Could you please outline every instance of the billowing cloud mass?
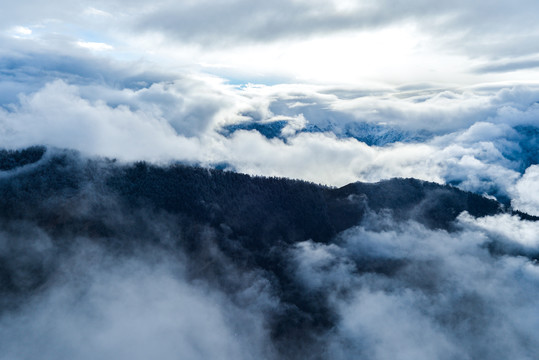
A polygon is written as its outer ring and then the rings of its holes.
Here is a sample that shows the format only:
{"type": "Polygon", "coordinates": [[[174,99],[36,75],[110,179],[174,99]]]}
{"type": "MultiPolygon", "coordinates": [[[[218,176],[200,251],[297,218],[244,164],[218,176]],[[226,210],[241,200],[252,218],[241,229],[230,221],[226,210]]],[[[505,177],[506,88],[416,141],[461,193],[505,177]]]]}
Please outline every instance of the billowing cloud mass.
{"type": "Polygon", "coordinates": [[[491,91],[481,94],[464,91],[422,91],[404,96],[395,91],[349,98],[326,87],[282,85],[236,87],[214,78],[184,77],[171,82],[156,82],[141,88],[115,88],[102,84],[71,85],[62,80],[56,80],[29,94],[20,96],[18,102],[5,105],[0,113],[2,143],[11,149],[38,144],[77,149],[86,154],[112,157],[126,161],[147,160],[160,162],[181,161],[208,165],[223,164],[238,171],[254,174],[291,177],[337,186],[358,180],[373,181],[395,177],[412,177],[456,185],[465,190],[495,196],[533,214],[537,214],[537,199],[533,198],[538,185],[533,173],[537,163],[537,144],[539,105],[533,100],[539,96],[535,88],[519,87],[491,91]]]}
{"type": "Polygon", "coordinates": [[[533,165],[526,169],[524,174],[516,184],[514,190],[514,199],[513,206],[521,209],[525,212],[532,214],[538,214],[539,210],[538,205],[539,203],[537,187],[539,183],[539,168],[537,165],[533,165]]]}
{"type": "MultiPolygon", "coordinates": [[[[384,359],[396,356],[400,359],[447,359],[483,357],[500,358],[515,356],[524,359],[531,359],[538,344],[532,344],[528,336],[539,324],[533,310],[537,279],[537,267],[524,258],[491,257],[484,245],[492,240],[490,233],[472,227],[465,220],[461,231],[454,234],[430,231],[413,223],[402,224],[391,230],[385,230],[392,220],[374,217],[363,226],[351,229],[342,234],[339,245],[322,245],[309,242],[299,244],[294,251],[298,272],[307,289],[321,291],[338,310],[340,322],[335,330],[330,349],[331,358],[340,359],[359,357],[370,359],[384,359]],[[394,266],[378,273],[359,273],[355,265],[370,262],[374,265],[390,263],[394,266]]],[[[502,227],[502,222],[519,221],[508,219],[487,219],[502,227]]],[[[520,241],[517,234],[507,236],[507,241],[520,241]]],[[[517,226],[527,227],[525,223],[517,226]]]]}

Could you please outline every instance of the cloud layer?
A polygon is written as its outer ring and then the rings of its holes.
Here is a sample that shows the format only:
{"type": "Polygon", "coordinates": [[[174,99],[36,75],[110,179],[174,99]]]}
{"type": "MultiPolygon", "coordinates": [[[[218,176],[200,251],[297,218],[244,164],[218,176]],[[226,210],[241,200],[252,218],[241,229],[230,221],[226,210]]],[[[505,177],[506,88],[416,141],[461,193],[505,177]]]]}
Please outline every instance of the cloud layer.
{"type": "Polygon", "coordinates": [[[52,53],[65,53],[66,49],[87,55],[92,54],[119,60],[153,60],[161,67],[177,70],[194,69],[232,79],[239,82],[262,81],[266,83],[294,82],[298,79],[308,83],[323,83],[412,85],[427,82],[442,85],[471,85],[483,82],[506,81],[537,82],[538,41],[539,31],[533,15],[538,6],[532,1],[520,1],[518,6],[480,1],[471,4],[461,1],[435,5],[424,1],[367,1],[354,2],[346,0],[323,1],[281,0],[267,4],[241,0],[170,1],[160,0],[150,5],[139,1],[81,2],[74,3],[58,0],[46,7],[34,1],[10,6],[1,16],[0,40],[12,44],[2,50],[3,55],[11,52],[13,47],[25,46],[31,52],[38,48],[47,49],[52,53]]]}
{"type": "Polygon", "coordinates": [[[215,77],[187,76],[164,82],[143,72],[110,73],[109,80],[89,79],[79,84],[72,75],[43,85],[25,80],[18,69],[15,78],[36,91],[20,95],[16,102],[6,101],[0,111],[1,139],[5,147],[16,148],[40,144],[79,150],[86,154],[111,157],[126,161],[145,160],[161,162],[179,161],[209,165],[220,164],[244,173],[298,178],[337,186],[358,180],[373,181],[395,177],[412,177],[456,185],[465,190],[492,195],[532,214],[538,214],[538,201],[533,196],[538,183],[534,173],[537,162],[537,123],[539,94],[536,88],[520,86],[490,90],[424,90],[401,92],[390,90],[359,94],[357,90],[304,85],[232,86],[215,77]],[[132,88],[122,84],[140,84],[132,88]]]}
{"type": "MultiPolygon", "coordinates": [[[[45,7],[34,1],[12,6],[3,14],[2,21],[5,27],[34,23],[48,19],[65,20],[73,16],[84,21],[85,26],[94,25],[100,21],[113,28],[113,21],[120,21],[123,26],[129,26],[131,30],[164,30],[180,40],[215,43],[225,40],[249,39],[253,41],[264,41],[282,38],[311,36],[324,33],[358,29],[369,29],[401,23],[415,23],[429,31],[445,35],[440,39],[457,47],[456,42],[465,38],[470,39],[459,45],[467,50],[500,52],[503,45],[513,42],[513,46],[505,50],[514,55],[516,49],[524,50],[523,41],[530,46],[538,32],[533,14],[538,6],[532,1],[519,1],[518,5],[501,3],[495,4],[485,1],[470,3],[461,1],[444,4],[433,4],[422,1],[367,1],[355,2],[335,0],[330,2],[282,1],[266,4],[237,0],[192,2],[160,0],[150,6],[140,1],[84,2],[73,3],[58,0],[45,7]],[[483,15],[480,22],[477,18],[477,13],[483,15]]],[[[537,47],[528,47],[527,52],[537,51],[537,47]]]]}

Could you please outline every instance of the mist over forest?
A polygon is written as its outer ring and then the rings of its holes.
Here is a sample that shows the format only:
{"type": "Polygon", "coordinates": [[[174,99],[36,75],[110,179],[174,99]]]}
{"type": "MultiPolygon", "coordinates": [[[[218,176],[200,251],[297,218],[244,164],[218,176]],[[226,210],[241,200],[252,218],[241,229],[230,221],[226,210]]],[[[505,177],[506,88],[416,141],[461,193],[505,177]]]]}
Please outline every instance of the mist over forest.
{"type": "Polygon", "coordinates": [[[411,179],[395,179],[374,183],[354,183],[338,188],[282,178],[255,177],[215,169],[182,165],[158,166],[142,162],[124,163],[105,158],[88,158],[73,150],[36,147],[0,153],[1,178],[0,329],[1,359],[53,358],[57,359],[124,358],[143,359],[157,354],[162,359],[189,358],[347,359],[353,357],[372,359],[388,358],[398,350],[400,358],[421,359],[491,358],[502,359],[513,356],[532,359],[539,346],[534,334],[539,324],[533,316],[535,305],[538,218],[512,209],[491,199],[452,187],[411,179]]]}

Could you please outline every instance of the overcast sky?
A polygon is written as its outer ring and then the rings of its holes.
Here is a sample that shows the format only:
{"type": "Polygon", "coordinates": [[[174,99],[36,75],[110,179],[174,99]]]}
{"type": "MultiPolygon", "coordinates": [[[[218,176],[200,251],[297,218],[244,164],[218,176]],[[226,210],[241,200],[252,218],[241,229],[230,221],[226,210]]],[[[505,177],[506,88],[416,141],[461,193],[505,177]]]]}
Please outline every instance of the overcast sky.
{"type": "MultiPolygon", "coordinates": [[[[152,61],[163,69],[204,71],[239,82],[300,82],[352,84],[365,83],[396,85],[427,83],[462,86],[495,81],[538,81],[537,69],[539,65],[539,25],[536,20],[539,4],[534,1],[458,1],[440,2],[416,0],[408,1],[337,0],[329,1],[279,0],[268,2],[244,0],[159,1],[70,1],[56,0],[45,3],[33,0],[21,2],[5,2],[0,16],[3,41],[17,39],[15,47],[29,49],[45,49],[84,54],[88,51],[106,58],[152,61]]],[[[3,45],[4,53],[10,51],[3,45]]]]}

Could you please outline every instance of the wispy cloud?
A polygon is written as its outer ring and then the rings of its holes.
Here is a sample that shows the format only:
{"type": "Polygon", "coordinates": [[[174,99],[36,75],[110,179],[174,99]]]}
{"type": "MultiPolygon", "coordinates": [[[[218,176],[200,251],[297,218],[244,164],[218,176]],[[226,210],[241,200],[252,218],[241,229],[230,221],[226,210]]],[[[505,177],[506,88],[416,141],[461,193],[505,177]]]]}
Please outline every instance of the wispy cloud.
{"type": "Polygon", "coordinates": [[[87,7],[84,11],[85,14],[97,16],[106,17],[110,17],[113,16],[109,13],[105,11],[92,7],[87,7]]]}
{"type": "Polygon", "coordinates": [[[526,69],[534,69],[539,67],[539,60],[535,59],[530,59],[528,60],[512,60],[501,62],[496,62],[492,63],[479,67],[475,71],[481,73],[492,73],[511,72],[526,69]]]}
{"type": "Polygon", "coordinates": [[[32,34],[32,30],[30,28],[22,26],[15,26],[12,30],[12,32],[18,36],[25,36],[30,35],[32,34]]]}
{"type": "Polygon", "coordinates": [[[110,45],[105,43],[99,42],[95,42],[77,41],[76,44],[81,47],[84,48],[95,51],[99,51],[114,50],[113,46],[110,45]]]}

